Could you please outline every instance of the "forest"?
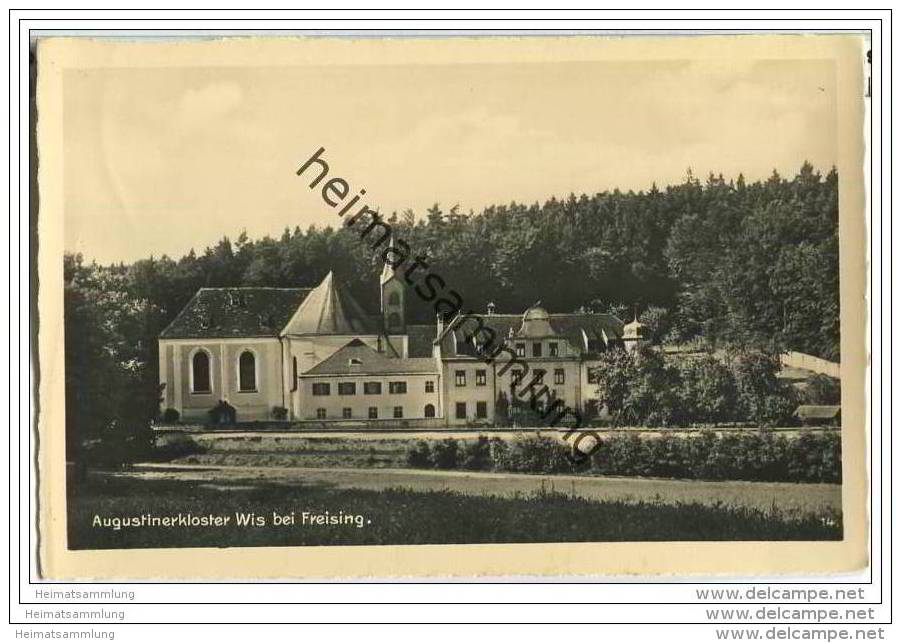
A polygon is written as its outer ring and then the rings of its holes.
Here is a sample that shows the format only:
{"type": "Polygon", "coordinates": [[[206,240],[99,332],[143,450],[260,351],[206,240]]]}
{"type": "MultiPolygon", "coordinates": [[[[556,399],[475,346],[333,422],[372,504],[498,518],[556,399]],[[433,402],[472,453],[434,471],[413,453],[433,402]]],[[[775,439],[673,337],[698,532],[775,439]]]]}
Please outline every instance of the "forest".
{"type": "MultiPolygon", "coordinates": [[[[655,341],[666,343],[700,342],[713,347],[749,347],[770,352],[789,349],[839,361],[839,284],[838,177],[834,167],[824,174],[806,162],[792,179],[773,173],[768,179],[754,182],[712,175],[702,182],[689,171],[681,184],[635,192],[615,190],[531,204],[492,205],[477,213],[434,205],[422,214],[409,210],[386,217],[396,235],[428,258],[432,271],[445,276],[472,309],[479,313],[491,301],[501,313],[519,313],[539,300],[551,313],[584,310],[615,313],[623,319],[636,314],[653,327],[655,341]]],[[[330,269],[366,309],[376,313],[382,258],[354,229],[326,227],[293,228],[276,237],[222,239],[207,248],[176,258],[151,256],[128,264],[100,265],[76,253],[64,256],[66,363],[67,436],[100,436],[111,431],[143,439],[150,421],[159,413],[157,337],[199,288],[233,286],[307,287],[317,285],[330,269]]],[[[430,304],[411,296],[408,322],[431,323],[436,315],[430,304]]]]}

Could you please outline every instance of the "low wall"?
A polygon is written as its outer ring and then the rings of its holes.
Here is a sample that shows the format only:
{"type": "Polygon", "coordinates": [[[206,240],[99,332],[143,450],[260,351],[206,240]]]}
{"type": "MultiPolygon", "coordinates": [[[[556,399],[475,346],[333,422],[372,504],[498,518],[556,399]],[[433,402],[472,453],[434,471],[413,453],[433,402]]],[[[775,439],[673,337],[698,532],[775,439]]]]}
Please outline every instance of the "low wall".
{"type": "MultiPolygon", "coordinates": [[[[154,431],[161,433],[170,432],[295,432],[348,432],[371,431],[377,432],[423,430],[440,430],[449,428],[445,418],[420,418],[416,419],[350,420],[265,421],[215,425],[198,422],[190,422],[154,425],[154,431]]],[[[472,427],[472,431],[485,430],[490,428],[487,424],[485,427],[472,427]]]]}

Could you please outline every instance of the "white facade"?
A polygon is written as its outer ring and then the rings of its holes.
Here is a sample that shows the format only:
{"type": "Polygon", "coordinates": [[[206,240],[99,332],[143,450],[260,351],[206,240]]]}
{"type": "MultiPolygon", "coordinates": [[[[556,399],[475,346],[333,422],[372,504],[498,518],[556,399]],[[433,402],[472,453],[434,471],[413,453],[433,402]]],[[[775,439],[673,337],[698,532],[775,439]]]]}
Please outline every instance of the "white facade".
{"type": "Polygon", "coordinates": [[[497,315],[492,311],[481,320],[496,335],[495,347],[506,346],[493,360],[476,353],[459,317],[445,326],[419,327],[418,355],[411,357],[411,335],[404,316],[406,289],[388,269],[381,278],[381,317],[368,317],[353,300],[336,286],[330,273],[316,289],[202,289],[159,338],[159,362],[163,409],[174,409],[183,421],[210,421],[210,410],[224,404],[234,412],[234,422],[271,421],[357,423],[420,423],[424,426],[486,426],[498,421],[496,410],[499,396],[528,402],[533,390],[544,406],[558,404],[581,412],[593,394],[588,375],[598,352],[617,342],[632,347],[642,340],[642,329],[630,323],[624,338],[622,321],[603,315],[551,315],[535,306],[522,315],[497,315]],[[421,330],[425,330],[429,346],[423,346],[421,330]],[[228,336],[245,332],[250,336],[228,336]]]}

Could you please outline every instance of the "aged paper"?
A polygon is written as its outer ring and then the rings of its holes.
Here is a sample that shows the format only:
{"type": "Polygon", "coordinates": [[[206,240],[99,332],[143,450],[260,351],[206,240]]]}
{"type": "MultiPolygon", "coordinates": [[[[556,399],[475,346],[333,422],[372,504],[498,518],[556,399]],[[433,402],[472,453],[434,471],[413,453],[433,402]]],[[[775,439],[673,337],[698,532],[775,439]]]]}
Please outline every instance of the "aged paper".
{"type": "MultiPolygon", "coordinates": [[[[41,572],[49,579],[139,579],[663,575],[729,575],[839,572],[863,568],[868,560],[866,449],[866,236],[863,177],[864,43],[858,36],[745,35],[689,37],[251,38],[174,42],[44,38],[37,45],[40,414],[38,418],[41,572]],[[381,292],[360,304],[350,295],[347,263],[287,288],[276,273],[248,272],[230,282],[210,277],[186,294],[158,334],[158,362],[133,368],[155,368],[143,390],[152,399],[160,382],[160,413],[152,428],[156,449],[187,437],[206,449],[238,439],[269,446],[251,476],[227,453],[215,460],[210,451],[170,461],[128,457],[121,462],[80,459],[116,441],[108,431],[67,450],[67,354],[91,345],[92,336],[66,337],[64,255],[109,266],[167,254],[175,260],[245,229],[252,240],[282,235],[283,228],[341,227],[334,202],[358,198],[343,209],[371,226],[379,214],[425,220],[432,201],[441,201],[448,227],[456,188],[465,209],[602,192],[645,191],[683,183],[673,171],[696,171],[698,190],[710,171],[765,184],[760,167],[781,167],[789,180],[806,159],[825,175],[833,164],[837,172],[840,304],[840,373],[835,361],[793,350],[784,370],[810,370],[841,381],[840,432],[807,429],[807,413],[834,419],[839,405],[809,405],[794,427],[777,426],[790,442],[807,430],[841,439],[840,488],[826,478],[765,482],[739,477],[692,487],[685,480],[662,482],[659,475],[605,478],[585,492],[578,471],[518,478],[490,468],[433,474],[427,491],[482,499],[548,490],[615,502],[654,501],[648,483],[678,490],[687,504],[769,483],[780,501],[800,488],[839,495],[840,537],[742,537],[649,535],[624,542],[563,537],[535,542],[522,522],[508,536],[413,540],[385,528],[383,544],[347,536],[337,528],[372,530],[392,522],[444,524],[425,504],[391,504],[372,495],[373,513],[353,511],[354,492],[393,494],[368,476],[379,455],[293,471],[291,445],[307,436],[341,442],[399,430],[433,445],[427,468],[440,469],[435,445],[452,438],[464,449],[481,434],[509,442],[529,422],[503,424],[499,394],[481,398],[481,386],[506,387],[512,373],[459,347],[474,337],[461,334],[467,307],[450,303],[416,355],[414,326],[390,307],[406,303],[398,266],[379,267],[381,292]],[[331,537],[216,540],[168,539],[159,520],[192,521],[197,529],[231,528],[264,491],[324,485],[352,504],[276,507],[260,499],[260,532],[337,525],[331,537]],[[182,485],[186,504],[167,514],[135,505],[127,490],[161,480],[182,485]],[[73,515],[73,481],[100,481],[123,492],[91,499],[88,518],[73,515]],[[787,133],[780,146],[807,156],[770,158],[771,148],[757,145],[761,131],[787,133]],[[239,512],[221,511],[208,499],[247,497],[239,512]],[[461,90],[441,108],[427,98],[442,87],[461,90]],[[701,122],[716,132],[704,142],[691,138],[701,122]],[[617,101],[626,94],[646,107],[632,112],[617,101]],[[129,538],[145,527],[160,536],[129,538]]],[[[625,292],[597,297],[631,305],[606,327],[600,310],[552,309],[553,292],[510,311],[489,307],[484,319],[510,336],[511,360],[529,350],[545,383],[558,383],[579,428],[547,427],[537,433],[564,437],[576,455],[627,430],[658,440],[662,424],[681,440],[695,440],[692,419],[660,421],[657,405],[640,422],[607,424],[586,422],[605,352],[652,342],[640,317],[655,302],[631,298],[625,292]]],[[[428,475],[411,471],[389,473],[397,486],[418,488],[428,475]]],[[[604,522],[603,504],[587,503],[586,530],[604,522]]],[[[529,519],[542,534],[558,514],[537,512],[529,519]]],[[[711,441],[738,429],[711,423],[711,441]]],[[[582,284],[563,279],[560,290],[578,291],[582,284]]],[[[392,233],[396,257],[407,243],[392,233]]],[[[743,520],[743,510],[713,520],[743,520]]]]}

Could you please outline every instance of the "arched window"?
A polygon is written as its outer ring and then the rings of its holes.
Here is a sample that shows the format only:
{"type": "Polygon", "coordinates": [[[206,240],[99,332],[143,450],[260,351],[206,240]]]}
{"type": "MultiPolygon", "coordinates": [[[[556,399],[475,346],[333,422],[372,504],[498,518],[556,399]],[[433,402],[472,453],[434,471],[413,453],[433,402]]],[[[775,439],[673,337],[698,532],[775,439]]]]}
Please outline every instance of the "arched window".
{"type": "Polygon", "coordinates": [[[388,320],[388,324],[389,328],[397,328],[402,326],[401,316],[395,312],[390,314],[388,320]]]}
{"type": "Polygon", "coordinates": [[[427,418],[435,418],[435,407],[431,404],[427,404],[424,409],[424,416],[427,418]]]}
{"type": "Polygon", "coordinates": [[[210,358],[208,354],[205,350],[199,350],[193,355],[192,362],[192,366],[191,389],[193,393],[211,393],[211,379],[210,358]]]}
{"type": "Polygon", "coordinates": [[[239,373],[239,391],[245,392],[256,391],[257,387],[256,382],[256,363],[255,355],[250,350],[246,350],[241,353],[238,361],[239,373]]]}
{"type": "Polygon", "coordinates": [[[390,293],[388,300],[389,305],[395,306],[400,304],[400,297],[397,291],[390,293]]]}

